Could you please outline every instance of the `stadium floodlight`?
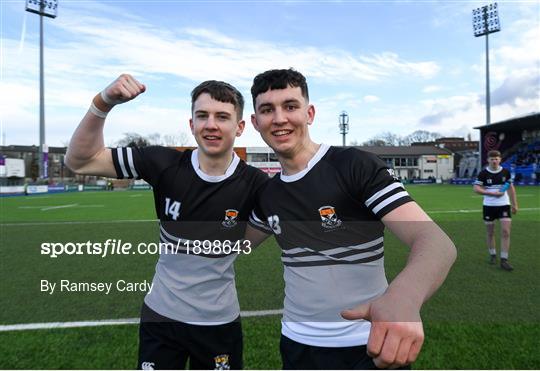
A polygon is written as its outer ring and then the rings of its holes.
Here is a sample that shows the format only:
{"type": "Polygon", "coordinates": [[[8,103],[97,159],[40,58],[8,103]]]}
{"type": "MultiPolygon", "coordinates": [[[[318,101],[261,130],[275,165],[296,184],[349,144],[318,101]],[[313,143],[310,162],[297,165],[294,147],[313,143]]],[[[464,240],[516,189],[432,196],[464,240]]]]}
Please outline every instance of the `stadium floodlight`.
{"type": "Polygon", "coordinates": [[[497,2],[493,4],[487,5],[473,10],[473,22],[474,36],[477,37],[500,31],[500,24],[498,14],[498,9],[497,2]]]}
{"type": "Polygon", "coordinates": [[[39,176],[43,179],[48,178],[48,152],[47,147],[45,144],[45,118],[44,95],[44,63],[43,40],[43,17],[56,18],[57,14],[58,2],[57,0],[26,0],[26,11],[27,11],[40,15],[40,130],[39,163],[39,176]]]}
{"type": "Polygon", "coordinates": [[[26,10],[33,13],[52,18],[56,18],[57,14],[58,0],[26,0],[26,10]]]}
{"type": "Polygon", "coordinates": [[[349,129],[349,116],[346,111],[342,111],[340,115],[339,116],[339,124],[340,134],[342,134],[343,138],[343,146],[346,146],[346,134],[348,133],[349,129]]]}
{"type": "Polygon", "coordinates": [[[486,60],[486,125],[490,125],[490,98],[489,75],[489,47],[488,34],[500,31],[500,26],[497,3],[494,3],[472,10],[474,36],[476,37],[485,36],[486,60]]]}

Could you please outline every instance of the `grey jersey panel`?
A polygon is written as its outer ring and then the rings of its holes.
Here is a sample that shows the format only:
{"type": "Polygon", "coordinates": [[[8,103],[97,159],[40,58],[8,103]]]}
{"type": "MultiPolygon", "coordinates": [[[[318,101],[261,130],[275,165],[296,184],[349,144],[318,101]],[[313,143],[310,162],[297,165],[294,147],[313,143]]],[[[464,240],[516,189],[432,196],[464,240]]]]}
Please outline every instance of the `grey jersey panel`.
{"type": "Polygon", "coordinates": [[[288,266],[284,266],[284,278],[286,282],[283,321],[288,322],[341,322],[345,321],[340,315],[341,311],[369,301],[385,292],[388,285],[385,274],[384,265],[384,257],[375,261],[365,263],[360,266],[355,264],[318,266],[297,268],[288,266]]]}
{"type": "Polygon", "coordinates": [[[145,302],[151,309],[164,316],[179,321],[189,323],[197,323],[213,325],[217,322],[228,323],[239,317],[239,306],[235,284],[233,264],[238,254],[233,254],[220,258],[210,258],[193,255],[179,254],[161,254],[155,272],[152,289],[145,298],[145,302]]]}

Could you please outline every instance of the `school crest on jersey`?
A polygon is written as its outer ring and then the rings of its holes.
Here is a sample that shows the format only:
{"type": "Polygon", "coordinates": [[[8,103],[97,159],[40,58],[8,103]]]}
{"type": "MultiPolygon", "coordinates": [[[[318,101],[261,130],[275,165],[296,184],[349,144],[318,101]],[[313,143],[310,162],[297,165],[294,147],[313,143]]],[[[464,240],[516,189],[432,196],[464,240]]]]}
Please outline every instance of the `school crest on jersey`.
{"type": "Polygon", "coordinates": [[[237,225],[238,221],[238,216],[239,212],[236,210],[232,209],[229,209],[225,210],[225,217],[223,221],[222,220],[222,225],[227,228],[231,228],[237,225]]]}
{"type": "Polygon", "coordinates": [[[222,354],[224,355],[219,355],[214,357],[215,365],[215,370],[230,370],[229,358],[229,354],[222,354]]]}
{"type": "Polygon", "coordinates": [[[327,229],[333,229],[337,228],[341,226],[342,222],[338,217],[333,206],[323,206],[318,209],[322,222],[322,226],[327,229]]]}

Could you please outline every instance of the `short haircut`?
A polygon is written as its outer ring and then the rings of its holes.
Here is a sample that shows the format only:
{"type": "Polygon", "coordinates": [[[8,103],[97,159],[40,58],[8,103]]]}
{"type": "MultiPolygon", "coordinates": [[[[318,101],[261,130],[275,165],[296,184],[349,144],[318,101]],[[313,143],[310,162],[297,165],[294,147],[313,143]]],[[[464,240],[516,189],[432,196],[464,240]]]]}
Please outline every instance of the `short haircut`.
{"type": "Polygon", "coordinates": [[[492,150],[488,152],[487,156],[488,158],[501,157],[501,152],[500,152],[497,150],[492,150]]]}
{"type": "Polygon", "coordinates": [[[209,94],[211,98],[220,102],[233,104],[238,116],[238,120],[242,120],[244,105],[244,99],[241,93],[234,87],[226,82],[213,80],[208,80],[195,87],[191,93],[191,111],[193,112],[195,102],[201,94],[205,93],[209,94]]]}
{"type": "Polygon", "coordinates": [[[269,70],[258,75],[254,78],[252,87],[251,88],[251,92],[254,109],[257,96],[269,90],[281,89],[285,89],[289,86],[294,87],[300,87],[302,94],[307,101],[309,101],[309,96],[307,83],[305,77],[299,72],[291,68],[287,69],[279,69],[269,70]]]}

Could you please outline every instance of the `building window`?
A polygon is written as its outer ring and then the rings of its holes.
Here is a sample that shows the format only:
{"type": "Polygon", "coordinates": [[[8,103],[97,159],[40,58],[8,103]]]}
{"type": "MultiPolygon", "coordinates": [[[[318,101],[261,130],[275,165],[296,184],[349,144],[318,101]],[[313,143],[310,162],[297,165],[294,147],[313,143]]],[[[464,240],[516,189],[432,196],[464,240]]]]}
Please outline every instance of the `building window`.
{"type": "Polygon", "coordinates": [[[382,158],[382,159],[386,164],[389,168],[393,168],[393,158],[382,158]]]}
{"type": "Polygon", "coordinates": [[[269,161],[269,157],[267,153],[249,153],[251,154],[247,154],[247,161],[250,162],[267,162],[269,161]]]}

